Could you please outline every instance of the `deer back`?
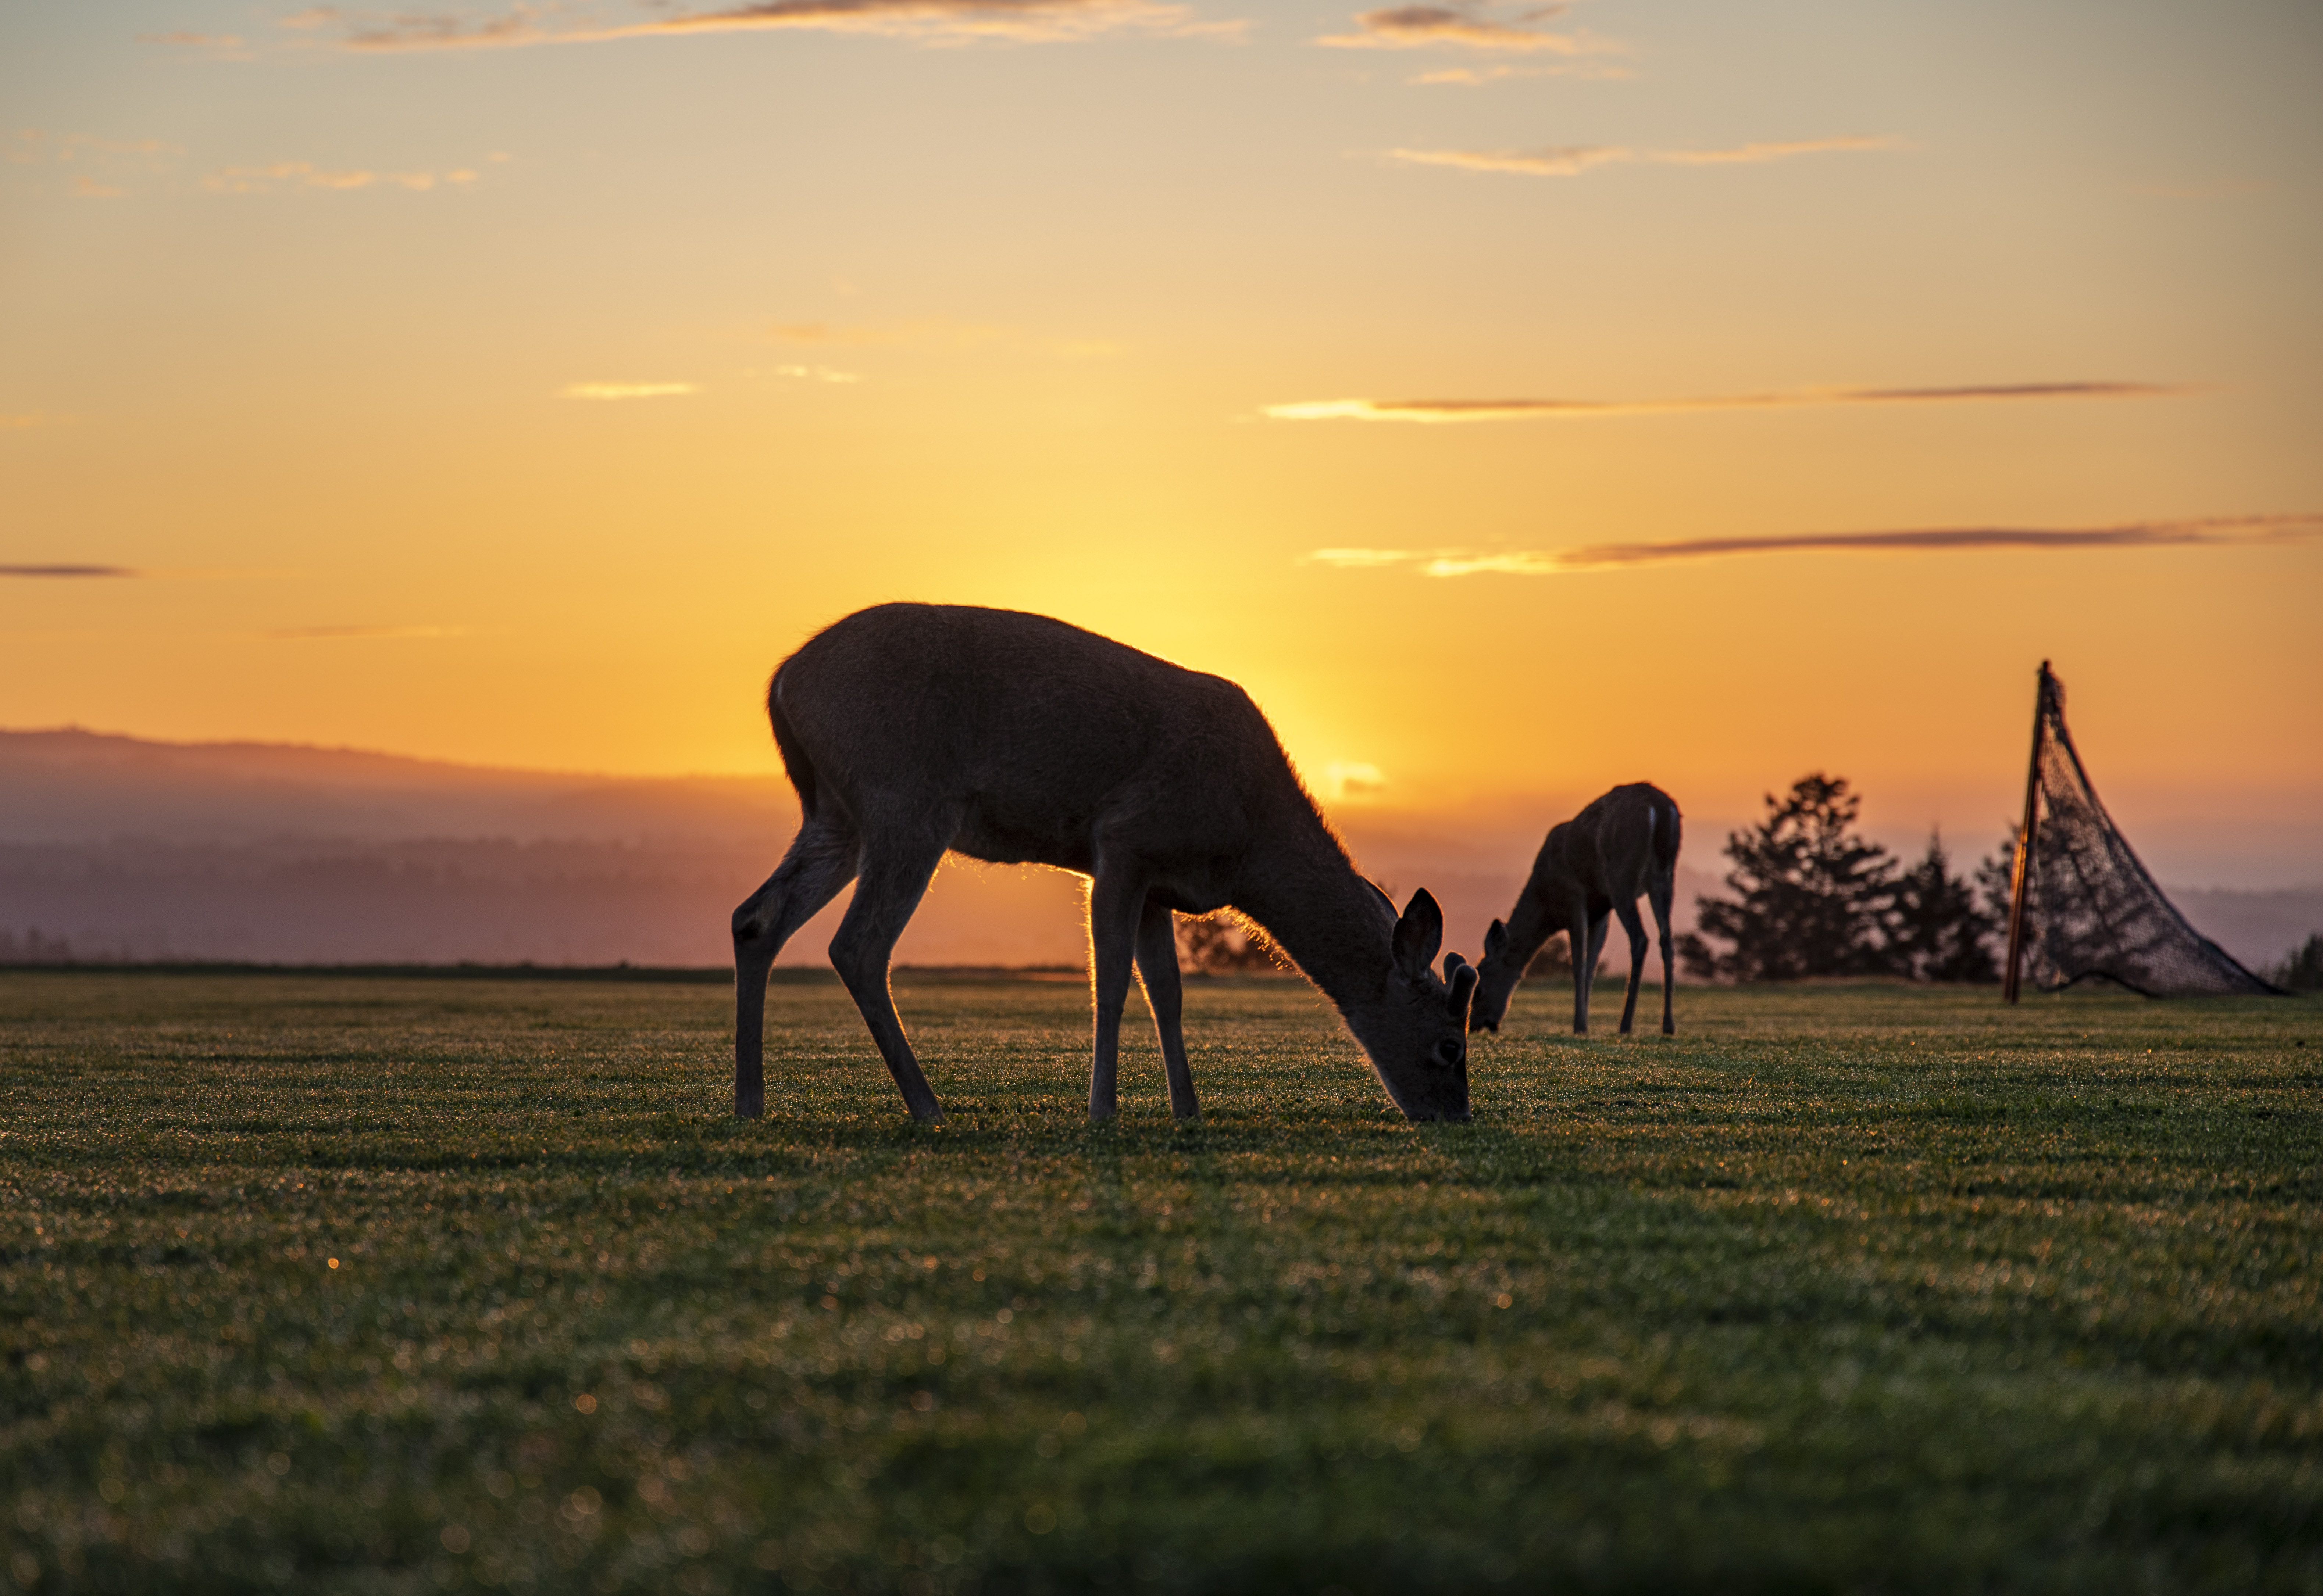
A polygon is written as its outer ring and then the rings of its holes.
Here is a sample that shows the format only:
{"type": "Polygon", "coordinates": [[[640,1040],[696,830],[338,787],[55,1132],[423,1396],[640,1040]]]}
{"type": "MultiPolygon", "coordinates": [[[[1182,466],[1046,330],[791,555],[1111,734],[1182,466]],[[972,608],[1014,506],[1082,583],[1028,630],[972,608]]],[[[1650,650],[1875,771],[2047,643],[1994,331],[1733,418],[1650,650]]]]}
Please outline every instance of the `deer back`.
{"type": "Polygon", "coordinates": [[[779,668],[769,689],[769,708],[811,768],[817,803],[835,801],[858,828],[942,821],[957,829],[953,847],[983,858],[1089,869],[1092,826],[1103,817],[1136,817],[1142,849],[1239,856],[1258,821],[1297,784],[1269,726],[1241,688],[1042,616],[959,607],[892,603],[852,615],[814,637],[779,668]]]}

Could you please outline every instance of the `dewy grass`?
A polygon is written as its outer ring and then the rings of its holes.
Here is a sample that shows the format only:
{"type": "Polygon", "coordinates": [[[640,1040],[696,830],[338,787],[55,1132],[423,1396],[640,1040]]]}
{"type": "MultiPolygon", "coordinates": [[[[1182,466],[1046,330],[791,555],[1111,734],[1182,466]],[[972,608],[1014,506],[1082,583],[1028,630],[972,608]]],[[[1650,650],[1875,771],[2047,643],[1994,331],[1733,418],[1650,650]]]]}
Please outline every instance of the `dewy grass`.
{"type": "Polygon", "coordinates": [[[830,981],[778,978],[771,996],[767,1118],[730,1119],[728,996],[702,986],[22,972],[0,976],[0,1458],[5,1573],[26,1591],[722,1591],[2249,1590],[2323,1590],[2323,1001],[2158,1003],[1847,986],[1680,993],[1678,1038],[1560,1035],[1563,994],[1530,987],[1473,1055],[1474,1124],[1413,1128],[1396,1116],[1319,1001],[1293,981],[1189,982],[1187,1028],[1205,1119],[1173,1127],[1149,1030],[1125,1060],[1122,1120],[1086,1124],[1088,998],[1079,982],[900,977],[899,997],[950,1123],[912,1126],[845,995],[830,981]]]}

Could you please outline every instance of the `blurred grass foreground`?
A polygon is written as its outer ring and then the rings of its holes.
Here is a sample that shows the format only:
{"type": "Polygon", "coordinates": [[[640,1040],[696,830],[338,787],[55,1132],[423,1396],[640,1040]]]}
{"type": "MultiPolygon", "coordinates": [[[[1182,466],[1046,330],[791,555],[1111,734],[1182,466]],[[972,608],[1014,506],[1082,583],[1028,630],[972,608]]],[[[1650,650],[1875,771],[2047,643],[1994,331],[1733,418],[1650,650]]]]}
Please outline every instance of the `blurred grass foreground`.
{"type": "Polygon", "coordinates": [[[1681,992],[1677,1039],[1563,1036],[1553,986],[1520,992],[1507,1032],[1474,1049],[1474,1124],[1405,1125],[1303,983],[1189,982],[1187,1027],[1205,1119],[1174,1127],[1148,1029],[1129,1051],[1120,1122],[1086,1124],[1088,995],[1079,981],[902,975],[898,994],[950,1124],[913,1127],[845,995],[830,980],[780,976],[771,993],[768,1118],[730,1118],[729,995],[714,986],[75,972],[0,974],[0,1310],[4,1575],[28,1591],[1164,1591],[2323,1590],[2323,1000],[2038,999],[2009,1012],[1988,993],[1846,986],[1681,992]]]}

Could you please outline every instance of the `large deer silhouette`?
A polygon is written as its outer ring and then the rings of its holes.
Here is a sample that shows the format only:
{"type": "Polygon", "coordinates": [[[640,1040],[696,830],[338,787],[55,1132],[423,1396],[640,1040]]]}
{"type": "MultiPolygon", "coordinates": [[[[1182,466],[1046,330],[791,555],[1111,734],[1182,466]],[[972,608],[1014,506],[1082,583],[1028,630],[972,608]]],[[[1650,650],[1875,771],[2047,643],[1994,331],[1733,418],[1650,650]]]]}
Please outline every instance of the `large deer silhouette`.
{"type": "Polygon", "coordinates": [[[1470,1020],[1473,1028],[1497,1032],[1515,987],[1534,958],[1556,931],[1568,931],[1575,980],[1574,1032],[1587,1032],[1590,989],[1606,935],[1608,912],[1619,917],[1630,942],[1631,966],[1620,1032],[1630,1033],[1646,954],[1646,934],[1635,904],[1640,895],[1648,898],[1657,927],[1663,970],[1663,1034],[1674,1034],[1672,940],[1670,931],[1675,866],[1680,844],[1681,815],[1673,799],[1648,783],[1615,787],[1549,831],[1506,923],[1495,919],[1486,931],[1470,1020]]]}
{"type": "Polygon", "coordinates": [[[887,983],[891,951],[947,850],[993,862],[1044,864],[1087,875],[1095,1019],[1089,1115],[1099,1120],[1116,1113],[1118,1036],[1133,960],[1156,1023],[1175,1114],[1198,1112],[1180,1030],[1181,989],[1171,915],[1233,907],[1262,928],[1336,1006],[1395,1105],[1413,1120],[1468,1117],[1464,1036],[1476,970],[1447,953],[1442,979],[1431,968],[1443,934],[1439,906],[1421,890],[1399,915],[1383,893],[1358,874],[1295,775],[1266,720],[1241,689],[1043,616],[965,607],[889,604],[854,613],[813,637],[774,673],[767,700],[774,735],[803,810],[802,828],[775,873],[732,915],[737,980],[735,1113],[760,1114],[766,980],[783,943],[852,879],[858,885],[829,949],[914,1119],[940,1123],[941,1112],[900,1024],[887,983]]]}

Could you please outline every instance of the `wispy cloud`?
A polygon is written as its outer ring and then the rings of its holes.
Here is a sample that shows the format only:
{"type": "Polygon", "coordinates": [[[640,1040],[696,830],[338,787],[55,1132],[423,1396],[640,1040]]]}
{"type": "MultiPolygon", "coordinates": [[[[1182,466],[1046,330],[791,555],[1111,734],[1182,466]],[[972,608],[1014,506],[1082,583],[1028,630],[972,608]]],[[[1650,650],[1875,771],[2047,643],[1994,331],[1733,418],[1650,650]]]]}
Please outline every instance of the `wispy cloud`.
{"type": "Polygon", "coordinates": [[[1379,796],[1388,785],[1387,778],[1376,765],[1360,761],[1330,761],[1323,768],[1324,797],[1332,802],[1363,801],[1379,796]]]}
{"type": "Polygon", "coordinates": [[[15,414],[0,414],[0,431],[27,429],[51,424],[54,418],[41,413],[19,413],[15,414]]]}
{"type": "Polygon", "coordinates": [[[409,640],[454,637],[467,635],[464,628],[427,625],[345,625],[278,628],[259,634],[265,639],[285,641],[324,640],[409,640]]]}
{"type": "Polygon", "coordinates": [[[326,169],[304,161],[278,162],[265,166],[230,167],[202,178],[202,187],[214,192],[252,193],[309,188],[339,191],[387,188],[423,192],[443,186],[462,186],[480,180],[478,172],[464,168],[441,172],[388,172],[360,169],[326,169]]]}
{"type": "Polygon", "coordinates": [[[1545,76],[1618,78],[1632,76],[1629,69],[1602,60],[1568,60],[1551,63],[1529,62],[1520,65],[1503,62],[1477,67],[1456,67],[1431,69],[1416,75],[1407,80],[1413,85],[1476,87],[1513,78],[1540,78],[1545,76]]]}
{"type": "Polygon", "coordinates": [[[937,317],[895,322],[867,324],[839,324],[817,322],[776,324],[768,330],[776,340],[786,343],[838,346],[886,346],[915,345],[966,349],[984,346],[1008,337],[1008,329],[937,317]]]}
{"type": "Polygon", "coordinates": [[[1650,151],[1614,145],[1548,146],[1531,150],[1497,151],[1394,149],[1386,152],[1389,159],[1404,164],[1445,167],[1481,172],[1542,177],[1572,177],[1600,166],[1617,164],[1706,166],[1759,164],[1815,154],[1899,150],[1910,147],[1905,141],[1888,135],[1845,135],[1811,140],[1754,142],[1723,149],[1650,151]]]}
{"type": "Polygon", "coordinates": [[[478,19],[454,14],[405,13],[385,15],[318,6],[282,19],[284,27],[328,32],[343,49],[374,51],[506,48],[786,30],[857,33],[953,43],[984,40],[1025,42],[1067,42],[1123,32],[1180,36],[1242,32],[1245,23],[1204,21],[1188,7],[1162,0],[772,0],[768,3],[711,8],[627,22],[595,22],[569,18],[550,6],[519,5],[500,15],[478,19]]]}
{"type": "Polygon", "coordinates": [[[179,147],[159,139],[123,140],[82,133],[52,134],[37,128],[18,129],[8,142],[8,160],[16,164],[70,163],[96,160],[120,160],[150,164],[182,153],[179,147]]]}
{"type": "Polygon", "coordinates": [[[1398,549],[1384,549],[1356,547],[1330,547],[1311,551],[1305,558],[1307,562],[1344,569],[1370,569],[1396,567],[1419,563],[1433,557],[1428,553],[1398,549]]]}
{"type": "Polygon", "coordinates": [[[1439,425],[1523,419],[1602,417],[1728,410],[1754,410],[1856,405],[2171,397],[2202,391],[2198,385],[2081,380],[2078,381],[1877,389],[1823,388],[1768,393],[1634,400],[1601,400],[1547,399],[1386,400],[1351,399],[1288,402],[1263,407],[1262,415],[1280,421],[1353,420],[1439,425]]]}
{"type": "Polygon", "coordinates": [[[795,380],[833,384],[855,384],[863,380],[860,374],[828,367],[794,364],[785,364],[774,368],[776,375],[795,380]]]}
{"type": "Polygon", "coordinates": [[[0,578],[50,579],[111,579],[136,577],[143,573],[136,569],[106,564],[0,564],[0,578]]]}
{"type": "Polygon", "coordinates": [[[123,140],[80,133],[52,134],[37,128],[20,129],[5,142],[6,158],[11,164],[72,168],[68,188],[76,197],[122,197],[131,191],[124,185],[128,179],[161,170],[182,152],[179,147],[160,140],[123,140]]]}
{"type": "Polygon", "coordinates": [[[1355,32],[1318,37],[1313,43],[1337,49],[1406,50],[1449,47],[1474,50],[1580,56],[1620,50],[1619,44],[1582,32],[1557,32],[1534,25],[1561,14],[1565,7],[1555,5],[1527,11],[1511,22],[1494,20],[1481,5],[1413,4],[1364,12],[1354,18],[1355,32]]]}
{"type": "Polygon", "coordinates": [[[232,34],[217,34],[187,31],[140,33],[137,37],[139,42],[162,45],[199,51],[223,59],[248,60],[251,54],[243,37],[232,34]]]}
{"type": "Polygon", "coordinates": [[[1552,575],[1719,556],[1792,552],[1965,552],[2006,550],[2055,551],[2201,546],[2243,546],[2308,539],[2323,534],[2323,514],[2281,514],[2151,520],[2081,528],[2037,528],[1998,527],[1945,527],[1862,532],[1813,533],[1586,546],[1551,550],[1505,550],[1327,548],[1311,551],[1306,561],[1343,569],[1408,568],[1437,579],[1488,574],[1529,576],[1552,575]]]}
{"type": "Polygon", "coordinates": [[[559,390],[559,396],[567,399],[598,401],[612,401],[690,396],[699,391],[697,384],[676,381],[616,382],[574,382],[559,390]]]}

